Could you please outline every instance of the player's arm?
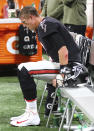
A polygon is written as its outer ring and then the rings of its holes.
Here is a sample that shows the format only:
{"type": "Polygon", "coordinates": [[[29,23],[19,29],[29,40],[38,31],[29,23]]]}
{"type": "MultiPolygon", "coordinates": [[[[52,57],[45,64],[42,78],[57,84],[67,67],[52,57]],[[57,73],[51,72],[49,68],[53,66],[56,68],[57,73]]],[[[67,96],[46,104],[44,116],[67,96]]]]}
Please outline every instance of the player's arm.
{"type": "MultiPolygon", "coordinates": [[[[68,66],[68,51],[66,46],[62,46],[58,51],[59,58],[60,66],[60,70],[62,70],[62,68],[66,66],[67,64],[68,66]]],[[[55,78],[52,82],[53,86],[57,87],[56,86],[56,80],[55,78]]],[[[64,75],[65,74],[61,73],[62,77],[64,77],[64,75]]]]}
{"type": "Polygon", "coordinates": [[[59,50],[58,52],[59,58],[60,68],[60,72],[62,76],[63,78],[64,76],[64,74],[62,72],[62,68],[66,67],[67,64],[68,66],[68,50],[66,46],[62,46],[59,50]]]}
{"type": "Polygon", "coordinates": [[[68,63],[68,51],[66,46],[62,46],[59,50],[58,52],[60,65],[67,65],[68,63]]]}

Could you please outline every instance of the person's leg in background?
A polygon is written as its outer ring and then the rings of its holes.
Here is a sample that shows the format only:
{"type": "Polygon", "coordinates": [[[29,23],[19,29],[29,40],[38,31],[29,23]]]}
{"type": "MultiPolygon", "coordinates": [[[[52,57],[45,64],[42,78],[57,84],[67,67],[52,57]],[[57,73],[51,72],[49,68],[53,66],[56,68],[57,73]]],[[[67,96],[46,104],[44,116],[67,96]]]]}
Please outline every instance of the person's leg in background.
{"type": "Polygon", "coordinates": [[[89,61],[89,65],[88,70],[89,68],[90,75],[92,79],[93,85],[94,83],[94,40],[92,40],[92,42],[90,52],[89,61]]]}
{"type": "MultiPolygon", "coordinates": [[[[85,36],[94,41],[93,37],[94,37],[93,35],[94,33],[93,29],[94,31],[93,27],[88,27],[87,25],[85,36]]],[[[91,64],[90,63],[88,68],[93,82],[94,84],[94,65],[91,64]]]]}
{"type": "MultiPolygon", "coordinates": [[[[45,104],[45,116],[44,114],[45,117],[49,116],[50,111],[51,109],[54,97],[56,88],[51,84],[47,83],[47,96],[45,104]]],[[[56,97],[55,103],[53,107],[53,111],[57,111],[58,105],[58,97],[56,97]]]]}
{"type": "MultiPolygon", "coordinates": [[[[56,87],[55,87],[51,84],[48,83],[46,84],[47,88],[47,96],[45,104],[45,115],[44,116],[45,118],[48,117],[52,106],[53,100],[54,99],[53,96],[55,93],[56,87]]],[[[53,107],[53,111],[57,111],[58,105],[58,98],[56,95],[56,99],[53,107]]],[[[52,60],[49,56],[49,61],[53,61],[52,60]]]]}

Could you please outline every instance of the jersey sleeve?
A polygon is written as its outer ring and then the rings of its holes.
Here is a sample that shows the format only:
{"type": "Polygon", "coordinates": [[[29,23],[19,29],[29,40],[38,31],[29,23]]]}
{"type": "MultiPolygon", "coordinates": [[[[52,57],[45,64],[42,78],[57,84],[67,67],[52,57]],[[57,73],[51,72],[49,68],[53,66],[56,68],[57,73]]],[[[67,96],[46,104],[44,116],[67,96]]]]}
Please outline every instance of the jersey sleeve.
{"type": "Polygon", "coordinates": [[[41,23],[39,29],[39,31],[41,38],[47,37],[47,36],[52,34],[58,32],[58,31],[57,27],[58,29],[57,24],[54,24],[50,22],[46,22],[44,21],[42,22],[41,23]]]}

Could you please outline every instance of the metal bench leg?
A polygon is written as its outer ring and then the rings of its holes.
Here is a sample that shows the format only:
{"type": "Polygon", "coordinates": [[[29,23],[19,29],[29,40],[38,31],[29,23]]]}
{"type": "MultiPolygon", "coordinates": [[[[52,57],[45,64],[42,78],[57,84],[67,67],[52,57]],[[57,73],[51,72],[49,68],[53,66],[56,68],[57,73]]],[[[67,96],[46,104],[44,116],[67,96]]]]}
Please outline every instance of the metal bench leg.
{"type": "Polygon", "coordinates": [[[66,113],[66,125],[70,124],[69,123],[72,112],[72,108],[71,101],[69,101],[68,107],[66,113]]]}
{"type": "Polygon", "coordinates": [[[75,111],[76,105],[74,105],[73,108],[71,117],[69,123],[67,131],[70,131],[70,129],[73,117],[75,111]]]}
{"type": "Polygon", "coordinates": [[[59,129],[59,131],[61,131],[61,130],[64,120],[68,106],[70,100],[68,99],[66,104],[64,114],[63,112],[62,118],[59,129]]]}
{"type": "Polygon", "coordinates": [[[57,86],[55,93],[55,94],[52,105],[48,118],[46,126],[47,128],[49,123],[50,118],[53,108],[55,101],[58,89],[58,88],[57,86]]]}

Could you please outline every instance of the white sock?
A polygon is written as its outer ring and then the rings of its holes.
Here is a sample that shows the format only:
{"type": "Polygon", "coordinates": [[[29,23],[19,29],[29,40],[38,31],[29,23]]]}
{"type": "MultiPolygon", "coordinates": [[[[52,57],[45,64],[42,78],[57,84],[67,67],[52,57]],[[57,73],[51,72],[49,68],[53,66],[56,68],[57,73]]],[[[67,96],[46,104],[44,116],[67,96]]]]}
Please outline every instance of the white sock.
{"type": "Polygon", "coordinates": [[[36,113],[37,111],[37,100],[32,101],[30,102],[31,101],[26,101],[26,109],[32,110],[32,111],[36,113]]]}

